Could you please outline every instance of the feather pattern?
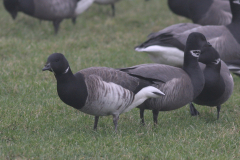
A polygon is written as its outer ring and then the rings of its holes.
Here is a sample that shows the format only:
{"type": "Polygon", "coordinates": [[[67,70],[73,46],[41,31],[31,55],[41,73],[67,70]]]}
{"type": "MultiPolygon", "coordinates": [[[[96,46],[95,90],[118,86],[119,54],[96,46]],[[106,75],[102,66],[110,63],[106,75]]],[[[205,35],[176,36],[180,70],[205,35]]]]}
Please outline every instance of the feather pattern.
{"type": "Polygon", "coordinates": [[[88,96],[86,102],[86,103],[83,108],[79,110],[85,113],[97,116],[103,116],[115,114],[120,114],[133,102],[134,98],[134,93],[114,83],[102,81],[104,80],[100,77],[95,75],[89,75],[85,80],[87,87],[88,92],[88,96]]]}

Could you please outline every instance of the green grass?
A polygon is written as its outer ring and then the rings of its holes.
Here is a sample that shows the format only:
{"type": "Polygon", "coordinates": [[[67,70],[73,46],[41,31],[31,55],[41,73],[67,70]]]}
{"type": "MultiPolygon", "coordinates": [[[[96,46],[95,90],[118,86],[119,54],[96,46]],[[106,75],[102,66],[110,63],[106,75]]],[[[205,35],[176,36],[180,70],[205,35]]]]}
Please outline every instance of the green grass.
{"type": "Polygon", "coordinates": [[[134,47],[145,40],[149,33],[162,29],[172,24],[184,22],[191,22],[186,19],[175,15],[169,10],[166,4],[166,0],[153,0],[146,2],[142,0],[124,0],[116,4],[116,17],[112,19],[110,6],[100,6],[95,4],[86,12],[78,17],[76,26],[72,25],[71,20],[64,20],[61,24],[59,34],[55,37],[52,24],[45,21],[39,22],[38,20],[20,13],[14,22],[0,3],[0,99],[0,159],[208,159],[240,159],[240,136],[239,132],[240,124],[240,86],[240,79],[234,75],[235,88],[232,96],[222,107],[219,120],[216,120],[216,108],[196,106],[201,116],[191,118],[188,106],[169,112],[160,112],[157,126],[153,126],[152,115],[150,111],[145,112],[146,126],[140,126],[139,110],[135,109],[119,117],[118,134],[114,132],[111,116],[100,118],[97,131],[93,131],[94,117],[87,115],[72,108],[63,103],[59,98],[56,91],[56,81],[52,73],[41,71],[49,55],[54,52],[64,53],[70,64],[73,72],[92,66],[124,67],[151,62],[145,53],[138,53],[134,51],[134,47]]]}

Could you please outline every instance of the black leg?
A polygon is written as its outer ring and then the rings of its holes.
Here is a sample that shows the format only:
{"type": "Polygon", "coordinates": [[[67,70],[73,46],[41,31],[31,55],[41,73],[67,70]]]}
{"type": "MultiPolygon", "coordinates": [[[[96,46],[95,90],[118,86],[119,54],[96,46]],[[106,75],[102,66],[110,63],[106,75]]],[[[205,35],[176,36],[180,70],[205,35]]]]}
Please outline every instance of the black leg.
{"type": "Polygon", "coordinates": [[[115,128],[115,132],[117,132],[117,128],[119,117],[118,113],[117,115],[113,115],[113,121],[115,128]]]}
{"type": "Polygon", "coordinates": [[[144,109],[142,108],[140,108],[140,117],[142,125],[145,125],[144,118],[144,109]]]}
{"type": "Polygon", "coordinates": [[[62,20],[57,20],[53,21],[53,23],[55,34],[57,34],[59,29],[59,26],[62,20]]]}
{"type": "Polygon", "coordinates": [[[158,110],[152,110],[153,116],[154,125],[158,124],[157,123],[157,120],[159,112],[158,110]]]}
{"type": "Polygon", "coordinates": [[[195,108],[192,102],[189,103],[190,108],[190,112],[192,116],[196,116],[200,114],[199,113],[195,108]]]}
{"type": "Polygon", "coordinates": [[[217,119],[219,119],[219,115],[221,107],[221,105],[220,105],[218,106],[217,107],[217,119]]]}
{"type": "Polygon", "coordinates": [[[111,4],[112,11],[112,15],[114,18],[115,14],[115,8],[114,4],[111,4]]]}
{"type": "Polygon", "coordinates": [[[95,116],[94,129],[95,130],[97,130],[97,126],[99,118],[99,116],[95,116]]]}
{"type": "Polygon", "coordinates": [[[76,22],[76,17],[72,18],[72,22],[75,26],[76,22]]]}

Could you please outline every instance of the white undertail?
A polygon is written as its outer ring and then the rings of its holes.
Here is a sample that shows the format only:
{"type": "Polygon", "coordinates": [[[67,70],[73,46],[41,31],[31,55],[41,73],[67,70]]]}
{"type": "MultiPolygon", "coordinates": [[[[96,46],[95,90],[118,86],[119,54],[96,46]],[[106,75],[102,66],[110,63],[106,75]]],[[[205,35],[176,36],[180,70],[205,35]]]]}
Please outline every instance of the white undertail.
{"type": "Polygon", "coordinates": [[[146,87],[142,89],[135,95],[134,100],[130,106],[123,111],[123,112],[127,112],[143,103],[146,99],[151,98],[159,98],[160,96],[164,96],[165,94],[158,89],[154,87],[150,86],[149,86],[147,87],[146,87]]]}
{"type": "Polygon", "coordinates": [[[75,15],[78,15],[84,12],[85,11],[93,4],[94,0],[80,0],[77,4],[77,6],[75,10],[75,15]]]}

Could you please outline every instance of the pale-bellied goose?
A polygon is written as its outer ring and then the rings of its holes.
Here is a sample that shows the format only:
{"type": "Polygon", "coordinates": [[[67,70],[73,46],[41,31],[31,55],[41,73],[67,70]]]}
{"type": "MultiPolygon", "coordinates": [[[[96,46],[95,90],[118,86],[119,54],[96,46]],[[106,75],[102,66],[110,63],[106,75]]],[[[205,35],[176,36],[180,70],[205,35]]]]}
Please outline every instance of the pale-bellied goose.
{"type": "Polygon", "coordinates": [[[171,10],[176,14],[191,19],[194,23],[202,25],[225,25],[230,24],[232,16],[229,3],[227,0],[200,0],[202,1],[196,0],[168,0],[168,5],[171,10]]]}
{"type": "Polygon", "coordinates": [[[136,107],[142,103],[148,98],[156,98],[161,95],[165,95],[161,91],[154,87],[150,86],[152,81],[151,79],[145,78],[145,80],[130,76],[126,73],[111,68],[103,67],[93,67],[81,70],[75,74],[73,74],[67,61],[63,54],[58,53],[54,53],[48,57],[47,63],[43,69],[43,71],[48,70],[54,72],[57,83],[57,91],[60,98],[63,102],[85,113],[95,116],[94,130],[95,128],[96,130],[99,116],[103,116],[112,115],[115,128],[115,132],[117,129],[117,124],[120,114],[128,111],[136,107]]]}
{"type": "MultiPolygon", "coordinates": [[[[219,119],[219,114],[221,107],[221,105],[229,99],[232,93],[234,85],[233,79],[226,64],[222,61],[221,60],[219,55],[217,51],[210,45],[207,45],[203,47],[201,54],[199,58],[199,62],[203,62],[204,64],[200,63],[201,68],[203,72],[205,79],[205,84],[203,89],[201,93],[195,98],[193,102],[200,105],[206,105],[211,107],[216,106],[217,106],[217,119],[219,119]]],[[[192,115],[197,115],[199,114],[197,110],[195,108],[191,102],[190,106],[190,110],[192,115]]]]}
{"type": "Polygon", "coordinates": [[[227,61],[236,59],[240,59],[240,29],[239,31],[240,25],[240,4],[238,0],[230,0],[231,8],[233,14],[232,23],[228,25],[224,26],[201,26],[196,24],[186,23],[176,24],[166,28],[158,32],[149,35],[149,39],[145,42],[135,48],[136,51],[141,52],[147,52],[150,56],[153,61],[157,63],[167,64],[175,66],[181,67],[183,63],[183,58],[185,45],[188,35],[192,32],[199,32],[205,35],[207,39],[219,53],[222,60],[227,61]]]}
{"type": "Polygon", "coordinates": [[[68,18],[72,18],[72,21],[75,23],[76,16],[82,13],[91,6],[94,0],[79,0],[81,1],[75,0],[4,0],[4,6],[6,10],[10,13],[13,19],[17,18],[16,17],[18,12],[22,12],[30,16],[37,18],[41,20],[45,20],[52,21],[54,26],[55,34],[57,34],[59,27],[60,24],[62,20],[68,18]]]}
{"type": "Polygon", "coordinates": [[[154,123],[157,123],[157,119],[159,111],[167,111],[177,109],[193,101],[201,92],[204,86],[204,76],[202,71],[198,63],[198,58],[201,52],[201,49],[203,45],[207,44],[206,38],[200,33],[191,33],[188,37],[184,54],[184,62],[183,69],[171,66],[160,64],[144,64],[131,67],[127,68],[121,68],[120,70],[134,76],[149,77],[153,79],[157,79],[166,82],[164,83],[159,82],[153,85],[165,93],[165,97],[160,97],[156,99],[148,99],[141,105],[137,108],[140,108],[140,118],[142,119],[142,123],[144,123],[144,116],[143,118],[144,110],[147,109],[152,110],[154,123]]]}
{"type": "Polygon", "coordinates": [[[112,11],[112,16],[115,16],[115,3],[119,1],[120,0],[95,0],[94,2],[101,5],[111,5],[112,11]]]}

